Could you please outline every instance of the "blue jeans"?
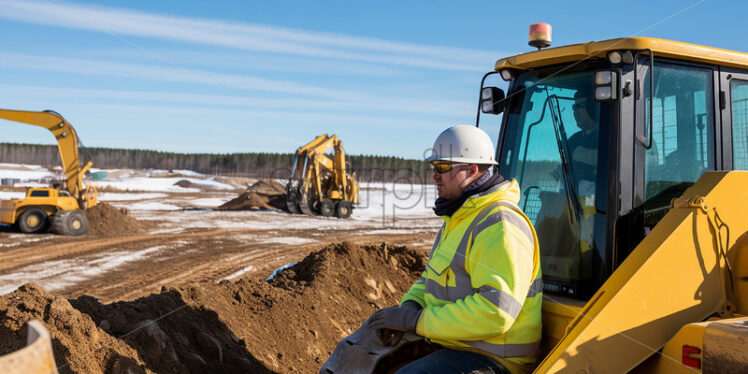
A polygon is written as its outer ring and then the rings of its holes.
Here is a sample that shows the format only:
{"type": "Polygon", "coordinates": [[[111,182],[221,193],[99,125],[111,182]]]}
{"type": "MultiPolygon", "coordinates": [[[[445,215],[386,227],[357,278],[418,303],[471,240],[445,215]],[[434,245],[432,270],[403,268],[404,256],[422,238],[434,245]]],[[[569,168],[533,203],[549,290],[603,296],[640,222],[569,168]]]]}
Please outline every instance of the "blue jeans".
{"type": "Polygon", "coordinates": [[[500,364],[486,356],[472,352],[445,349],[441,349],[435,352],[418,359],[399,369],[395,374],[433,374],[444,373],[467,374],[509,374],[509,371],[500,364]]]}

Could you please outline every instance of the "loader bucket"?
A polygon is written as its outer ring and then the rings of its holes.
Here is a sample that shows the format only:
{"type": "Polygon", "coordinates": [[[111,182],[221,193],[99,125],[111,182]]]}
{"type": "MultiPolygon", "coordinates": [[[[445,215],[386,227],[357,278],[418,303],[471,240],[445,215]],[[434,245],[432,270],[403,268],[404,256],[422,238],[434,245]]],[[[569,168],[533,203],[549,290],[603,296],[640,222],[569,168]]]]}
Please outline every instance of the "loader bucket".
{"type": "Polygon", "coordinates": [[[0,356],[0,371],[4,374],[58,374],[53,354],[53,351],[49,334],[42,324],[37,320],[31,320],[28,324],[27,346],[14,352],[0,356]]]}

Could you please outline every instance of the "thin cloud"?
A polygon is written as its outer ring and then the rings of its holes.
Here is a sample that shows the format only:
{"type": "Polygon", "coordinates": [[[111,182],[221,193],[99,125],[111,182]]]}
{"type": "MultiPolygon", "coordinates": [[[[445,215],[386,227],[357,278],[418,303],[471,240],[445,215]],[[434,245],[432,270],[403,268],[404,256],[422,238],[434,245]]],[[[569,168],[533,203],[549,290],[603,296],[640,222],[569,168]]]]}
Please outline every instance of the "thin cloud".
{"type": "Polygon", "coordinates": [[[100,32],[109,32],[121,35],[153,38],[231,48],[241,50],[318,58],[365,62],[405,67],[471,71],[482,71],[501,55],[496,52],[440,46],[432,46],[339,34],[326,33],[264,25],[155,14],[122,9],[64,3],[6,0],[0,0],[3,9],[0,18],[24,22],[100,32]]]}
{"type": "Polygon", "coordinates": [[[0,53],[0,66],[8,68],[71,73],[85,75],[111,76],[168,82],[183,82],[210,85],[218,85],[235,89],[287,93],[344,99],[350,96],[350,92],[300,84],[289,81],[274,80],[246,75],[228,74],[192,69],[188,71],[178,68],[104,61],[9,53],[0,53]]]}
{"type": "MultiPolygon", "coordinates": [[[[370,77],[388,77],[405,76],[407,72],[396,67],[368,63],[289,56],[240,51],[204,51],[197,49],[161,49],[157,52],[162,56],[172,61],[177,61],[181,64],[189,66],[208,66],[212,69],[229,68],[256,71],[302,73],[308,76],[333,76],[348,75],[370,77]]],[[[133,59],[132,50],[115,49],[99,49],[79,50],[78,55],[85,54],[92,57],[104,57],[110,59],[133,59]]],[[[141,59],[153,60],[151,55],[141,54],[141,59]]]]}
{"type": "MultiPolygon", "coordinates": [[[[0,92],[12,92],[13,98],[31,102],[41,97],[58,100],[62,99],[77,102],[84,100],[89,103],[114,100],[133,103],[143,102],[150,105],[177,104],[192,108],[223,108],[230,107],[243,108],[247,106],[246,99],[232,96],[168,92],[162,91],[87,89],[16,85],[0,85],[0,92]]],[[[462,102],[451,100],[431,100],[408,98],[380,98],[368,100],[342,101],[337,100],[270,98],[251,97],[247,98],[260,107],[270,109],[283,110],[288,113],[298,112],[335,113],[358,112],[365,111],[391,113],[406,113],[429,116],[459,117],[474,108],[471,102],[462,102]]]]}

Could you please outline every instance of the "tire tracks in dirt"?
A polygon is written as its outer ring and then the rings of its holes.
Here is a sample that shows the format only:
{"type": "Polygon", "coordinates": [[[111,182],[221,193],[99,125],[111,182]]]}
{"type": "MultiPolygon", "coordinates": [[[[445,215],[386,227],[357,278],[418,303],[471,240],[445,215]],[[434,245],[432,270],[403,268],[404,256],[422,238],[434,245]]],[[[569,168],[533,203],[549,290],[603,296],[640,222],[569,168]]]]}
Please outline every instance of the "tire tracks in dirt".
{"type": "Polygon", "coordinates": [[[252,268],[240,276],[267,276],[275,269],[285,264],[302,260],[308,254],[333,242],[349,241],[358,244],[379,244],[383,242],[394,245],[422,246],[430,248],[430,244],[426,245],[420,244],[433,238],[432,230],[403,234],[369,234],[359,229],[268,229],[244,228],[240,229],[210,229],[195,231],[149,234],[141,234],[103,238],[99,237],[63,238],[50,242],[10,249],[0,253],[0,274],[13,272],[24,267],[62,259],[83,257],[113,251],[137,251],[147,247],[162,246],[166,247],[147,259],[135,261],[80,281],[56,291],[70,298],[83,294],[99,298],[103,302],[135,299],[158,291],[162,286],[175,287],[207,282],[215,283],[243,269],[252,268]],[[295,244],[274,242],[266,239],[280,236],[315,239],[315,242],[295,244]]]}
{"type": "MultiPolygon", "coordinates": [[[[83,254],[118,245],[146,241],[162,241],[172,239],[179,239],[226,234],[230,230],[222,229],[214,229],[205,231],[181,233],[149,234],[142,234],[134,235],[71,241],[18,248],[14,248],[0,254],[0,272],[28,265],[52,260],[67,256],[83,254]]],[[[251,232],[258,230],[247,229],[239,231],[251,232]]]]}

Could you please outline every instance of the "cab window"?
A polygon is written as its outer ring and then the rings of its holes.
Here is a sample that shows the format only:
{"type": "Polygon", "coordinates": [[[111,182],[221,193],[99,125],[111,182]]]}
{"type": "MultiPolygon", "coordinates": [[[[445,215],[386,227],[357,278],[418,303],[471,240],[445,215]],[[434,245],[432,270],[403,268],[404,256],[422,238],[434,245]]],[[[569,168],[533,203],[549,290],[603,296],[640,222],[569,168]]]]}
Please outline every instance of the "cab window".
{"type": "Polygon", "coordinates": [[[731,96],[732,138],[733,147],[732,145],[733,167],[736,170],[748,170],[748,81],[734,80],[730,82],[731,96]]]}
{"type": "Polygon", "coordinates": [[[645,128],[648,134],[651,125],[651,148],[646,151],[645,165],[645,201],[644,206],[645,226],[650,229],[667,213],[672,199],[679,196],[707,170],[714,170],[715,155],[712,69],[707,69],[659,62],[655,63],[652,117],[652,124],[649,123],[649,73],[645,81],[645,128]]]}
{"type": "Polygon", "coordinates": [[[49,197],[49,191],[43,190],[35,190],[31,191],[30,197],[49,197]]]}
{"type": "Polygon", "coordinates": [[[504,142],[500,154],[500,172],[504,177],[517,179],[521,189],[520,206],[535,226],[539,242],[544,283],[544,292],[582,298],[590,296],[602,282],[605,242],[606,178],[597,178],[607,174],[607,152],[598,152],[600,144],[607,144],[611,104],[593,101],[592,76],[595,67],[582,67],[582,71],[553,71],[547,75],[528,72],[518,78],[514,87],[512,107],[506,112],[504,142]]]}

